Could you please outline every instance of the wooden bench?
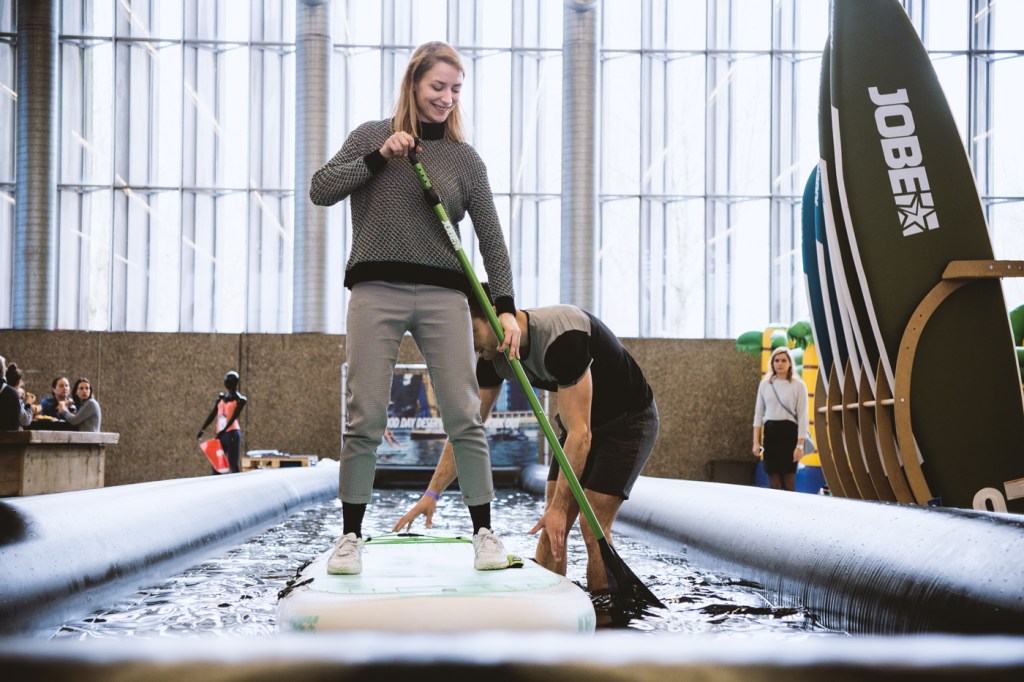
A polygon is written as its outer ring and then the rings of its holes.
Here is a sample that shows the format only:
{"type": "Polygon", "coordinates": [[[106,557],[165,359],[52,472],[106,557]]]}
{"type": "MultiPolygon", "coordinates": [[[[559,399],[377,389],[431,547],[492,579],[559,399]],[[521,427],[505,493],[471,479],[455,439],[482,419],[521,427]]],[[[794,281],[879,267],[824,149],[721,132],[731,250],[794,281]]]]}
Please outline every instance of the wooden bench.
{"type": "Polygon", "coordinates": [[[104,487],[105,446],[118,444],[119,433],[33,430],[21,431],[0,431],[0,496],[23,496],[104,487]]]}

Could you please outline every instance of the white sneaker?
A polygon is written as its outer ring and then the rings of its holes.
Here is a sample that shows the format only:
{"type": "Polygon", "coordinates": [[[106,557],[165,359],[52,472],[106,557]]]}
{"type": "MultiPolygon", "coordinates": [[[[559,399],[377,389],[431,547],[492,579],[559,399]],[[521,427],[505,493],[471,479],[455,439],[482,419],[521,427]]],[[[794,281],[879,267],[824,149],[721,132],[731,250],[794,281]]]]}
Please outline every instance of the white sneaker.
{"type": "Polygon", "coordinates": [[[362,567],[361,556],[364,546],[363,538],[359,538],[353,533],[348,533],[340,537],[332,554],[327,563],[327,573],[334,575],[348,575],[361,573],[362,567]]]}
{"type": "Polygon", "coordinates": [[[500,539],[487,528],[482,528],[473,536],[474,556],[474,569],[479,570],[492,570],[509,568],[509,557],[500,539]]]}

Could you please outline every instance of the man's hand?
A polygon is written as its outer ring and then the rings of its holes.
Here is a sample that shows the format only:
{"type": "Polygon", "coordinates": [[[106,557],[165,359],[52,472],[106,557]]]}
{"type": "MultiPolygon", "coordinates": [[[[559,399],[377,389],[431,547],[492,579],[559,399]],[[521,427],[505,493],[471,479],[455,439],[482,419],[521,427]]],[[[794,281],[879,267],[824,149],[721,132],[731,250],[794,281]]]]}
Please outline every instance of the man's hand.
{"type": "Polygon", "coordinates": [[[436,509],[436,500],[424,494],[419,501],[394,525],[392,532],[401,532],[404,526],[404,531],[408,532],[416,518],[421,515],[425,516],[425,527],[429,530],[432,526],[432,517],[436,509]]]}
{"type": "Polygon", "coordinates": [[[502,344],[498,347],[498,351],[504,353],[508,348],[508,357],[516,359],[520,359],[520,344],[522,332],[516,320],[515,314],[507,313],[503,313],[498,316],[499,322],[503,329],[504,340],[502,344]]]}
{"type": "Polygon", "coordinates": [[[565,512],[557,510],[553,505],[548,507],[536,525],[528,532],[532,535],[542,530],[546,532],[553,558],[556,562],[560,560],[565,548],[566,525],[565,520],[565,512]]]}

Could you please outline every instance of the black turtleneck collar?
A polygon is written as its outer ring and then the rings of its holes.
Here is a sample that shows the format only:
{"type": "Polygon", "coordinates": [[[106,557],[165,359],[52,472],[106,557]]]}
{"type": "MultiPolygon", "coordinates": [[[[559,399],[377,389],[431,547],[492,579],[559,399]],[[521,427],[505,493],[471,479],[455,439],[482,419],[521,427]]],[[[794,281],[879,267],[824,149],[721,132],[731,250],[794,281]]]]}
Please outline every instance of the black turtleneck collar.
{"type": "Polygon", "coordinates": [[[419,138],[426,140],[440,140],[444,139],[446,128],[446,122],[439,123],[425,122],[418,122],[419,130],[419,138]]]}

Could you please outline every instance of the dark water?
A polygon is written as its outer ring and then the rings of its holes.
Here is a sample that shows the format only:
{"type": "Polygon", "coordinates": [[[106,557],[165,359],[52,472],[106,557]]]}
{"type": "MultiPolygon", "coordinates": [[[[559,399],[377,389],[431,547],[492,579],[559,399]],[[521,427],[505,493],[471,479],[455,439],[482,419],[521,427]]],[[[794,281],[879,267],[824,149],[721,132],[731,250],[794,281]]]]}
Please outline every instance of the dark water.
{"type": "MultiPolygon", "coordinates": [[[[67,623],[50,634],[53,639],[78,639],[128,637],[145,638],[215,636],[237,637],[274,635],[277,631],[277,594],[301,566],[332,546],[341,530],[341,504],[334,500],[299,512],[246,543],[98,611],[86,619],[67,623]]],[[[625,562],[667,606],[629,623],[628,628],[640,634],[697,633],[736,637],[771,634],[788,639],[841,635],[818,625],[813,614],[801,609],[778,608],[765,601],[756,588],[735,577],[718,575],[691,565],[680,556],[663,553],[623,535],[615,535],[616,550],[625,562]]],[[[500,490],[492,509],[492,521],[509,551],[532,558],[536,539],[526,534],[539,517],[544,503],[539,496],[516,490],[500,490]]],[[[395,521],[420,498],[420,491],[388,490],[376,491],[364,522],[364,534],[371,535],[390,531],[395,521]]],[[[435,531],[471,533],[468,513],[457,493],[443,495],[433,522],[435,531]]],[[[585,551],[576,529],[570,538],[568,578],[585,584],[585,551]]],[[[422,529],[422,519],[413,530],[422,529]]]]}

